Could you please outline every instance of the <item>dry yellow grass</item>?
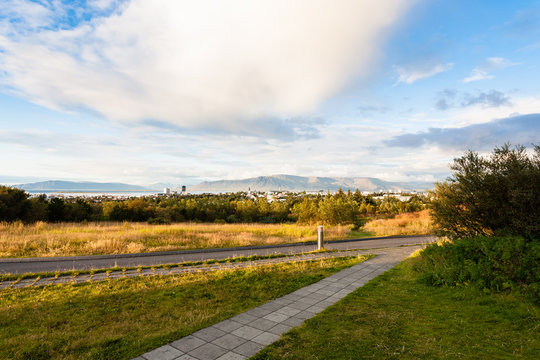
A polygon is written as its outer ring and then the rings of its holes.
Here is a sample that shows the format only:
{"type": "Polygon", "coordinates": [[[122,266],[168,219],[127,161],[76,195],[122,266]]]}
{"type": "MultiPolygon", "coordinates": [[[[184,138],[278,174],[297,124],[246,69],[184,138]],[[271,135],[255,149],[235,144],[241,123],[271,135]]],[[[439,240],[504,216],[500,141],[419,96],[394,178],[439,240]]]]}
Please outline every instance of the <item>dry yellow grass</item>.
{"type": "Polygon", "coordinates": [[[432,229],[432,221],[428,210],[423,210],[423,211],[400,214],[392,218],[380,219],[372,220],[365,224],[363,228],[364,231],[371,233],[375,236],[409,235],[416,235],[429,234],[432,229]]]}
{"type": "MultiPolygon", "coordinates": [[[[288,243],[316,240],[316,226],[305,226],[290,224],[216,224],[184,223],[166,225],[151,225],[144,223],[111,223],[107,222],[83,224],[77,223],[48,223],[40,222],[29,225],[17,223],[0,223],[0,257],[61,256],[130,253],[203,248],[226,247],[288,243]]],[[[351,231],[349,226],[325,227],[325,239],[347,238],[351,231]]]]}
{"type": "MultiPolygon", "coordinates": [[[[83,224],[79,223],[51,223],[39,222],[28,225],[16,221],[15,223],[0,223],[0,257],[64,256],[130,253],[207,248],[278,244],[316,240],[316,226],[289,224],[217,224],[183,223],[167,225],[151,225],[144,223],[116,223],[104,222],[83,224]]],[[[378,219],[368,222],[362,229],[364,235],[380,236],[428,234],[432,228],[428,210],[420,212],[401,214],[389,219],[378,219]]],[[[352,233],[350,225],[325,226],[325,240],[340,239],[355,237],[359,234],[352,233]]]]}

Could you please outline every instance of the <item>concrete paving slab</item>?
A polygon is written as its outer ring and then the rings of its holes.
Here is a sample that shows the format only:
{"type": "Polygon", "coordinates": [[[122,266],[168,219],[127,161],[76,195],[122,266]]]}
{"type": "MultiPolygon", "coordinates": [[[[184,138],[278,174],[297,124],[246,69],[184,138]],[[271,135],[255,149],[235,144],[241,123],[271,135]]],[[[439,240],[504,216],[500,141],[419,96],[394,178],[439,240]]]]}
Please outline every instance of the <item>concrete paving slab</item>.
{"type": "Polygon", "coordinates": [[[285,333],[294,327],[295,326],[289,325],[287,325],[283,323],[280,323],[269,329],[268,332],[272,333],[273,334],[280,335],[285,333]]]}
{"type": "Polygon", "coordinates": [[[260,330],[266,331],[267,330],[277,325],[278,323],[273,321],[262,318],[260,318],[250,323],[249,325],[260,330]]]}
{"type": "Polygon", "coordinates": [[[146,353],[142,355],[143,358],[149,360],[172,360],[184,354],[183,352],[169,345],[165,345],[146,353]]]}
{"type": "Polygon", "coordinates": [[[282,322],[281,324],[288,325],[295,327],[301,325],[304,321],[304,319],[301,319],[293,316],[282,322]]]}
{"type": "Polygon", "coordinates": [[[246,313],[242,313],[242,314],[237,315],[232,318],[231,319],[242,324],[249,324],[259,318],[246,313]]]}
{"type": "Polygon", "coordinates": [[[265,319],[279,323],[284,321],[288,319],[290,316],[278,312],[274,312],[264,316],[264,320],[265,319]]]}
{"type": "Polygon", "coordinates": [[[276,341],[280,338],[280,335],[278,335],[268,332],[264,332],[252,339],[252,341],[260,344],[266,346],[276,341]]]}
{"type": "Polygon", "coordinates": [[[231,350],[244,343],[248,340],[232,334],[227,334],[213,341],[212,343],[221,347],[228,350],[231,350]]]}
{"type": "Polygon", "coordinates": [[[218,323],[213,326],[225,332],[231,332],[245,325],[231,319],[229,319],[218,323]]]}
{"type": "Polygon", "coordinates": [[[193,357],[187,354],[185,354],[181,356],[173,360],[200,360],[198,359],[193,357]]]}
{"type": "Polygon", "coordinates": [[[259,335],[263,332],[263,331],[253,327],[246,325],[242,327],[233,331],[232,334],[247,340],[250,340],[259,335]]]}
{"type": "Polygon", "coordinates": [[[260,308],[261,308],[272,311],[272,312],[277,310],[281,308],[283,306],[273,301],[270,302],[260,306],[260,308]]]}
{"type": "Polygon", "coordinates": [[[277,310],[276,312],[286,315],[291,316],[298,314],[300,311],[300,310],[286,306],[285,306],[282,308],[277,310]]]}
{"type": "Polygon", "coordinates": [[[214,326],[211,326],[193,333],[193,337],[194,336],[207,342],[210,342],[226,334],[227,333],[223,331],[214,326]]]}
{"type": "Polygon", "coordinates": [[[292,308],[300,310],[304,310],[312,306],[313,305],[302,302],[298,301],[297,301],[293,303],[292,303],[289,305],[288,306],[292,308]]]}
{"type": "Polygon", "coordinates": [[[211,343],[207,343],[195,349],[187,354],[199,360],[215,360],[229,351],[219,346],[215,345],[211,343]]]}
{"type": "Polygon", "coordinates": [[[196,337],[192,335],[188,335],[188,336],[182,338],[171,343],[171,347],[172,346],[186,353],[187,353],[202,345],[206,343],[207,342],[203,340],[196,337]]]}
{"type": "Polygon", "coordinates": [[[231,351],[228,352],[217,359],[218,360],[242,360],[247,359],[247,357],[236,353],[231,351]]]}
{"type": "Polygon", "coordinates": [[[272,310],[265,309],[260,307],[257,307],[253,309],[246,312],[245,313],[252,316],[257,317],[257,318],[262,317],[272,312],[272,310]]]}
{"type": "Polygon", "coordinates": [[[251,341],[247,341],[247,342],[234,349],[234,352],[247,357],[250,357],[254,355],[264,347],[264,345],[251,341]]]}

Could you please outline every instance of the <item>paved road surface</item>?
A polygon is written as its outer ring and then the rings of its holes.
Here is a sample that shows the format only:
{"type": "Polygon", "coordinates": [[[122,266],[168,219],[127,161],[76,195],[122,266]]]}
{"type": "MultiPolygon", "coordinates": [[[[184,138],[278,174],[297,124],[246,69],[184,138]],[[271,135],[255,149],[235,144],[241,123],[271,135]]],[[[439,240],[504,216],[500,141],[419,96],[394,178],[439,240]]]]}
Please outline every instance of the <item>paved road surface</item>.
{"type": "MultiPolygon", "coordinates": [[[[278,253],[289,254],[311,251],[317,249],[315,244],[297,246],[287,245],[268,247],[249,247],[229,249],[209,249],[201,251],[179,251],[141,254],[129,254],[94,256],[56,257],[42,258],[0,258],[0,273],[9,273],[14,274],[38,272],[98,269],[102,268],[147,266],[213,259],[223,259],[240,256],[261,255],[266,255],[278,253]]],[[[375,239],[365,239],[337,242],[330,241],[325,243],[325,248],[342,250],[353,249],[367,249],[393,247],[397,247],[401,245],[424,244],[433,241],[434,237],[418,236],[409,237],[394,237],[375,239]]]]}

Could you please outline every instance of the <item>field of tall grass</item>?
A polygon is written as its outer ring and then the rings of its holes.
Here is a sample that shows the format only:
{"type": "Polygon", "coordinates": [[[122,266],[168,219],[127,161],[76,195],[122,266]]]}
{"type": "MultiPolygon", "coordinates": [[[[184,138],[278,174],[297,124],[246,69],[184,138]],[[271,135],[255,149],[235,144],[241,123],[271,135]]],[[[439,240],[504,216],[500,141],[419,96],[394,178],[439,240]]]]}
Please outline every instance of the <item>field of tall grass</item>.
{"type": "Polygon", "coordinates": [[[423,235],[431,233],[432,229],[432,221],[428,210],[423,210],[423,211],[398,214],[391,218],[375,219],[367,222],[363,228],[363,230],[376,236],[410,235],[423,235]]]}
{"type": "MultiPolygon", "coordinates": [[[[0,223],[0,257],[26,257],[112,254],[194,249],[280,244],[310,241],[317,238],[316,226],[289,224],[219,224],[197,223],[180,223],[165,225],[152,225],[145,223],[126,222],[122,223],[103,222],[91,223],[52,223],[38,222],[34,224],[16,223],[0,223]]],[[[352,225],[325,226],[325,240],[331,240],[371,236],[412,235],[429,233],[430,220],[427,211],[398,215],[394,218],[373,220],[367,223],[361,231],[352,231],[352,225]]]]}
{"type": "MultiPolygon", "coordinates": [[[[167,225],[151,225],[144,223],[111,223],[107,222],[83,224],[79,223],[46,223],[24,224],[16,221],[16,223],[0,223],[0,257],[48,256],[92,255],[192,249],[199,248],[213,248],[290,243],[317,240],[316,227],[291,224],[218,224],[182,223],[167,225]]],[[[351,231],[349,226],[325,227],[325,239],[347,238],[351,231]]]]}

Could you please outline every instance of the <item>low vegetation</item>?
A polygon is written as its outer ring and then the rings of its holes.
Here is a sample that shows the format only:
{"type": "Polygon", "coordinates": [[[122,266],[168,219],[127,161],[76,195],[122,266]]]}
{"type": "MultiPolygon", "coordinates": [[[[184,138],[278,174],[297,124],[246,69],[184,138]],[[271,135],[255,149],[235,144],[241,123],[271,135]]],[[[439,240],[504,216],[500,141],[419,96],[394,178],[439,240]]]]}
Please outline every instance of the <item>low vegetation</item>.
{"type": "Polygon", "coordinates": [[[511,292],[524,294],[528,296],[535,302],[540,304],[540,242],[536,240],[528,242],[518,237],[478,237],[472,238],[457,239],[452,242],[447,242],[431,244],[423,251],[416,268],[422,273],[421,278],[426,284],[437,286],[472,286],[487,292],[507,293],[511,292]]]}
{"type": "MultiPolygon", "coordinates": [[[[316,240],[316,227],[291,224],[212,224],[184,223],[165,225],[151,225],[144,223],[113,223],[109,222],[84,224],[76,223],[47,223],[41,222],[26,225],[20,222],[0,224],[0,257],[85,255],[127,253],[205,248],[233,247],[240,246],[280,244],[316,240]]],[[[347,238],[351,232],[351,226],[339,226],[325,227],[325,235],[327,239],[347,238]]]]}
{"type": "Polygon", "coordinates": [[[453,174],[448,181],[438,184],[432,194],[431,208],[437,234],[454,239],[463,237],[516,235],[529,239],[533,238],[540,239],[540,146],[534,146],[534,152],[529,152],[522,145],[511,148],[509,144],[495,149],[489,156],[483,156],[471,151],[459,158],[455,159],[451,167],[453,174]]]}
{"type": "Polygon", "coordinates": [[[451,167],[454,171],[452,177],[446,182],[438,185],[433,193],[432,214],[436,233],[446,236],[452,241],[446,243],[429,245],[423,253],[421,265],[422,277],[428,284],[454,286],[472,285],[484,291],[507,292],[513,291],[527,294],[540,304],[540,195],[540,146],[535,146],[533,152],[528,152],[524,146],[511,147],[507,144],[499,148],[495,148],[489,156],[482,156],[470,151],[460,158],[455,159],[451,167]]]}
{"type": "MultiPolygon", "coordinates": [[[[0,223],[0,257],[64,256],[73,255],[92,255],[192,249],[199,248],[212,248],[280,244],[310,241],[317,239],[316,226],[292,224],[217,224],[183,223],[160,225],[128,222],[118,223],[109,222],[87,223],[51,223],[39,222],[32,224],[17,222],[9,223],[0,223]]],[[[376,226],[368,222],[365,227],[357,229],[352,225],[343,225],[325,226],[325,239],[329,240],[375,236],[414,234],[424,234],[429,232],[429,215],[425,212],[399,215],[394,219],[390,218],[375,220],[376,226]]]]}
{"type": "Polygon", "coordinates": [[[56,285],[37,288],[9,289],[0,290],[0,359],[129,359],[191,333],[317,281],[333,273],[362,261],[365,257],[347,257],[313,261],[263,266],[234,270],[227,270],[204,273],[130,278],[75,285],[56,285]]]}
{"type": "Polygon", "coordinates": [[[361,228],[366,232],[375,236],[411,235],[419,235],[430,234],[432,230],[432,221],[428,210],[422,210],[424,211],[399,214],[392,217],[386,217],[369,221],[361,228]]]}
{"type": "Polygon", "coordinates": [[[377,359],[503,359],[515,358],[536,359],[540,350],[540,338],[537,333],[540,326],[540,307],[512,294],[488,294],[474,287],[433,287],[420,280],[420,274],[413,269],[416,259],[408,259],[393,269],[378,277],[301,326],[290,331],[280,340],[256,355],[254,359],[358,359],[362,358],[377,359]]]}

